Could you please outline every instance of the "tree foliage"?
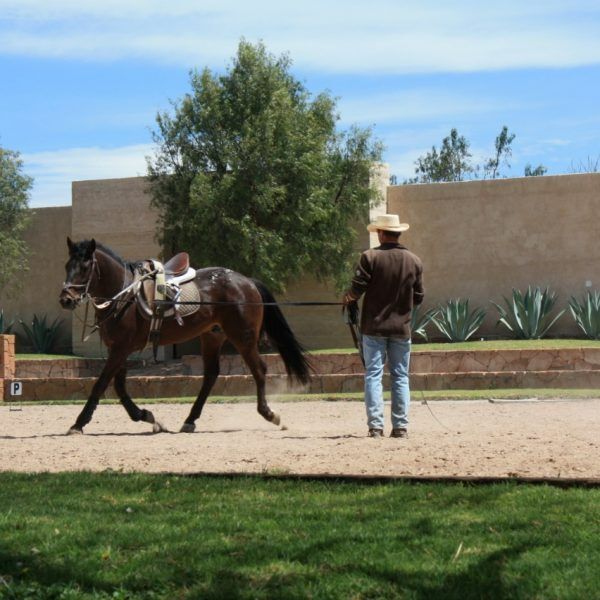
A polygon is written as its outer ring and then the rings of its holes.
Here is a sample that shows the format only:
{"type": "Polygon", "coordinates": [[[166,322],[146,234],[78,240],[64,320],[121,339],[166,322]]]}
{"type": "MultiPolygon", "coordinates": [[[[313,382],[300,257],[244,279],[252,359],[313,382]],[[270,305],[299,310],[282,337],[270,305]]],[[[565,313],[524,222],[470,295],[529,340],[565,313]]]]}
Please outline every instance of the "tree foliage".
{"type": "Polygon", "coordinates": [[[509,134],[507,126],[503,126],[502,130],[495,140],[495,152],[493,156],[487,160],[484,166],[484,177],[493,179],[497,178],[501,164],[503,163],[510,167],[508,160],[512,154],[512,150],[511,145],[515,138],[515,134],[509,134]]]}
{"type": "Polygon", "coordinates": [[[428,183],[458,181],[463,181],[467,175],[474,171],[470,160],[472,155],[469,150],[470,144],[465,137],[459,135],[457,129],[453,128],[448,136],[443,139],[440,150],[433,146],[431,151],[416,160],[415,178],[408,180],[407,183],[428,183]]]}
{"type": "Polygon", "coordinates": [[[23,239],[23,233],[29,221],[29,212],[28,208],[29,192],[33,182],[32,178],[22,173],[22,161],[17,152],[0,147],[0,293],[10,295],[18,289],[20,279],[14,275],[27,268],[27,247],[23,239]]]}
{"type": "Polygon", "coordinates": [[[529,162],[524,169],[524,176],[528,177],[537,176],[543,176],[547,172],[547,168],[541,164],[534,168],[529,162]]]}
{"type": "Polygon", "coordinates": [[[450,135],[444,138],[439,151],[434,145],[431,151],[420,157],[415,162],[415,177],[408,179],[404,183],[420,183],[453,182],[479,177],[482,171],[484,178],[495,179],[500,176],[500,168],[503,164],[510,168],[508,160],[512,154],[512,143],[515,138],[515,134],[510,133],[507,126],[504,126],[495,140],[493,155],[483,163],[483,167],[472,162],[472,155],[470,151],[470,142],[463,136],[459,134],[456,128],[451,129],[450,135]]]}
{"type": "Polygon", "coordinates": [[[322,279],[330,278],[342,285],[354,257],[355,233],[351,225],[365,220],[375,193],[369,186],[370,167],[381,158],[381,144],[372,138],[371,130],[352,128],[344,133],[336,130],[336,102],[327,92],[314,96],[290,73],[291,61],[287,56],[276,57],[267,52],[263,44],[254,45],[242,40],[229,69],[221,76],[206,69],[190,73],[191,92],[172,106],[174,112],[158,114],[154,140],[157,146],[154,157],[147,159],[153,202],[162,216],[161,241],[167,252],[189,251],[197,265],[223,265],[260,279],[275,290],[281,291],[288,281],[306,273],[312,273],[322,279]]]}

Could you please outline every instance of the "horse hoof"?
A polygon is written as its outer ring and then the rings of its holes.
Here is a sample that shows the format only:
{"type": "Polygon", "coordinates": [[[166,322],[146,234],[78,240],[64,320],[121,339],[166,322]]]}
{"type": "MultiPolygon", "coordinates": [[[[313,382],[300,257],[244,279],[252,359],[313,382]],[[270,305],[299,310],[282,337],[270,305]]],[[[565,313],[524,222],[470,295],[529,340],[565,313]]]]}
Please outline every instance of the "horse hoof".
{"type": "Polygon", "coordinates": [[[280,417],[277,413],[273,413],[273,417],[272,417],[271,421],[274,425],[279,426],[281,422],[281,418],[280,417]]]}
{"type": "Polygon", "coordinates": [[[81,435],[83,434],[83,430],[80,428],[75,427],[71,427],[67,432],[66,435],[81,435]]]}
{"type": "Polygon", "coordinates": [[[288,427],[285,425],[281,425],[280,430],[284,431],[288,430],[288,427]]]}
{"type": "Polygon", "coordinates": [[[194,432],[196,427],[194,423],[184,423],[180,430],[180,432],[185,433],[192,433],[194,432]]]}
{"type": "Polygon", "coordinates": [[[168,429],[165,427],[159,422],[155,421],[152,428],[153,433],[168,432],[168,429]]]}

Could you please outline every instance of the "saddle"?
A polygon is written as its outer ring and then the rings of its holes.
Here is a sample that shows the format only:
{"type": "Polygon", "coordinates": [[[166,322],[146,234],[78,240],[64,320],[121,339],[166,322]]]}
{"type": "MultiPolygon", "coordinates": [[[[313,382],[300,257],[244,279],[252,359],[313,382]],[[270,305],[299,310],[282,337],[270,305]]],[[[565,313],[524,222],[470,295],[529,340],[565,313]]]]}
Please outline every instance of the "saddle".
{"type": "Polygon", "coordinates": [[[199,310],[199,305],[186,303],[198,303],[200,299],[199,291],[194,281],[197,271],[189,266],[189,255],[183,252],[176,255],[164,264],[154,259],[148,259],[136,264],[134,272],[134,298],[138,312],[141,316],[150,321],[148,343],[152,343],[154,356],[156,360],[160,331],[164,320],[175,319],[179,325],[183,325],[183,317],[193,314],[199,310]],[[187,304],[177,304],[183,301],[187,304]]]}

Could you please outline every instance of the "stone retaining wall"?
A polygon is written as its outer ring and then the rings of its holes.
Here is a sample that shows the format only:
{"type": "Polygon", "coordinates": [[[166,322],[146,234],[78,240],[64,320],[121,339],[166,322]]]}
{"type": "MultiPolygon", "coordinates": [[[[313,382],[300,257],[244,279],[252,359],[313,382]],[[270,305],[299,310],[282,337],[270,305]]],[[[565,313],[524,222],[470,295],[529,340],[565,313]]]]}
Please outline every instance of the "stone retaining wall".
{"type": "MultiPolygon", "coordinates": [[[[95,377],[99,376],[105,364],[105,359],[95,359],[77,358],[71,359],[67,358],[65,359],[32,359],[16,361],[15,376],[18,379],[45,378],[55,379],[56,378],[95,377]]],[[[140,363],[137,361],[128,362],[128,369],[139,367],[140,363]]]]}
{"type": "MultiPolygon", "coordinates": [[[[543,350],[509,350],[443,351],[421,352],[417,349],[411,354],[411,373],[427,373],[487,371],[501,372],[506,371],[600,370],[600,348],[547,349],[543,350]]],[[[105,363],[104,359],[42,359],[17,361],[13,373],[17,379],[30,378],[53,378],[98,377],[105,363]]],[[[144,367],[141,361],[129,361],[128,366],[130,374],[141,374],[144,370],[147,375],[171,374],[188,375],[203,375],[203,362],[201,356],[189,355],[183,357],[179,363],[175,361],[154,365],[150,362],[144,367]]],[[[312,363],[316,374],[362,374],[364,370],[358,354],[313,354],[312,363]]],[[[220,375],[250,375],[249,371],[240,355],[222,355],[220,375]]],[[[285,366],[278,355],[266,353],[263,357],[269,374],[286,375],[285,366]]]]}
{"type": "MultiPolygon", "coordinates": [[[[486,350],[468,351],[464,350],[432,351],[418,351],[418,345],[411,355],[411,373],[491,372],[516,371],[589,370],[600,370],[600,348],[547,349],[539,350],[486,350]]],[[[311,361],[316,373],[323,374],[362,374],[364,369],[357,353],[349,354],[314,354],[311,361]]],[[[235,375],[250,374],[240,355],[228,355],[221,358],[221,375],[235,375]]],[[[182,358],[185,371],[191,375],[202,375],[204,370],[201,356],[190,355],[182,358]]],[[[269,374],[285,374],[285,368],[278,354],[263,355],[269,374]]]]}
{"type": "MultiPolygon", "coordinates": [[[[441,390],[472,389],[496,391],[509,388],[529,388],[586,389],[600,388],[600,370],[576,371],[557,371],[544,371],[440,373],[414,374],[411,378],[412,391],[427,390],[441,390]]],[[[132,377],[127,380],[127,391],[135,398],[156,398],[193,397],[198,394],[204,379],[200,376],[157,376],[153,377],[132,377]]],[[[309,385],[305,387],[294,386],[289,389],[287,376],[267,375],[267,396],[272,397],[279,394],[294,393],[333,394],[363,392],[363,376],[358,374],[346,375],[317,375],[312,377],[309,385]]],[[[23,379],[23,396],[18,398],[26,401],[67,400],[82,400],[87,398],[96,378],[62,378],[58,379],[23,379]]],[[[211,396],[251,396],[256,393],[253,378],[247,375],[220,376],[212,391],[211,396]]],[[[105,394],[105,398],[118,398],[111,385],[105,394]]],[[[389,374],[384,376],[384,386],[389,390],[389,374]]]]}
{"type": "Polygon", "coordinates": [[[7,399],[9,395],[8,387],[10,383],[15,377],[15,335],[0,335],[0,401],[7,399]]]}
{"type": "MultiPolygon", "coordinates": [[[[411,386],[413,390],[476,389],[498,390],[508,388],[600,388],[600,348],[577,348],[576,349],[413,352],[411,368],[411,386]]],[[[59,361],[18,361],[16,377],[23,383],[22,400],[78,400],[87,398],[104,361],[59,361]],[[96,372],[86,374],[86,369],[96,372]]],[[[363,388],[363,367],[357,354],[313,355],[314,374],[308,387],[290,389],[282,362],[278,355],[263,355],[268,367],[267,394],[271,396],[282,393],[301,392],[326,394],[360,392],[363,388]]],[[[186,374],[143,374],[144,370],[175,372],[170,363],[133,370],[128,378],[128,390],[134,398],[163,398],[196,396],[203,382],[201,357],[187,356],[177,366],[186,374]]],[[[251,376],[246,373],[240,357],[236,355],[223,356],[221,374],[211,394],[227,396],[255,395],[255,385],[251,376]]],[[[112,385],[107,392],[105,397],[116,398],[112,385]]],[[[384,385],[389,386],[387,373],[384,385]]]]}

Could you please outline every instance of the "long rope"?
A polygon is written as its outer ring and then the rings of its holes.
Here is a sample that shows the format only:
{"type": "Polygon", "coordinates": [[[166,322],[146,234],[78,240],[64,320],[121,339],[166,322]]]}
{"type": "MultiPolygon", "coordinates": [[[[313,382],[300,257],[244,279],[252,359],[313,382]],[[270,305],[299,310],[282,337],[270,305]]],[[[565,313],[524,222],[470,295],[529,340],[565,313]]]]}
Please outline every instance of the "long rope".
{"type": "Polygon", "coordinates": [[[431,415],[435,420],[440,425],[445,429],[449,431],[453,431],[450,428],[445,425],[437,418],[426,399],[425,398],[423,390],[420,390],[422,399],[422,404],[424,404],[428,409],[431,415]]]}
{"type": "Polygon", "coordinates": [[[299,301],[267,302],[248,302],[226,301],[186,301],[162,300],[160,301],[155,301],[155,304],[160,305],[244,305],[280,306],[341,306],[345,304],[341,302],[330,302],[308,301],[303,302],[299,301]]]}

